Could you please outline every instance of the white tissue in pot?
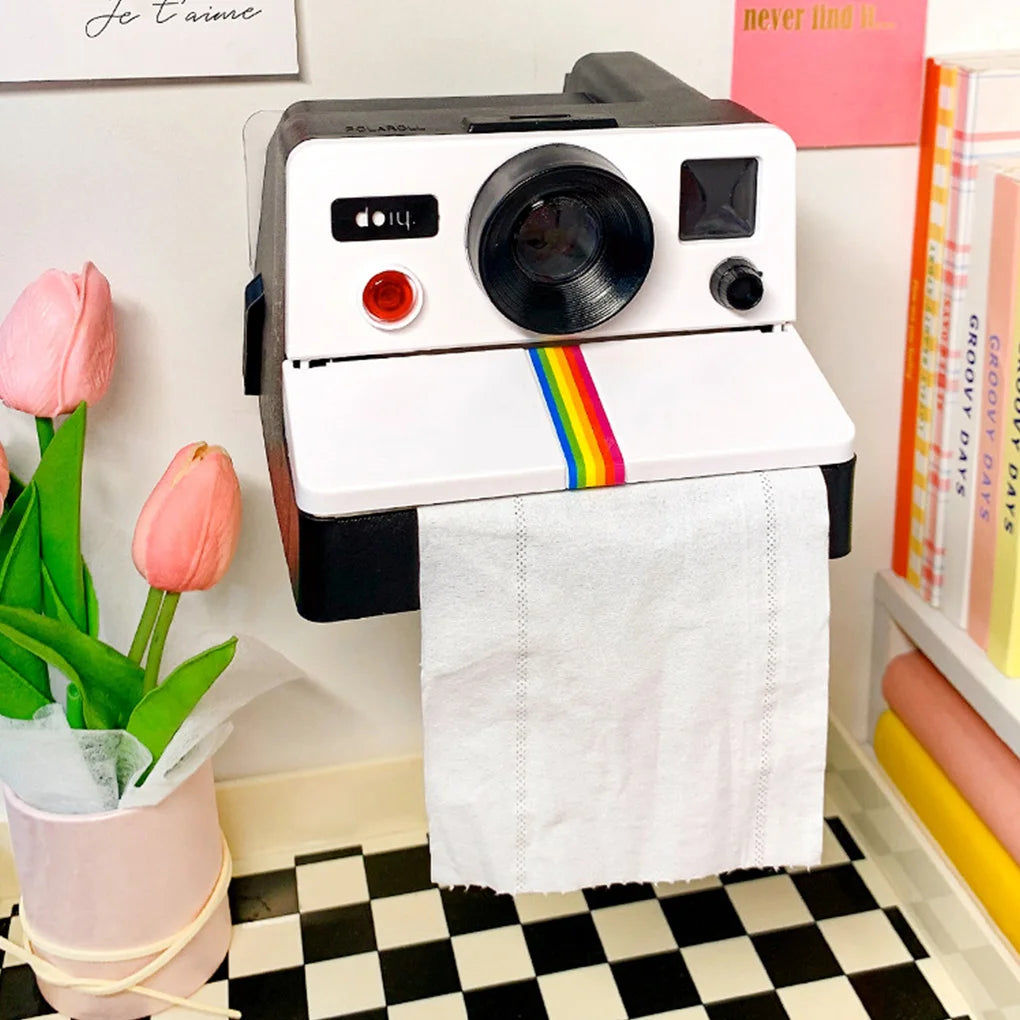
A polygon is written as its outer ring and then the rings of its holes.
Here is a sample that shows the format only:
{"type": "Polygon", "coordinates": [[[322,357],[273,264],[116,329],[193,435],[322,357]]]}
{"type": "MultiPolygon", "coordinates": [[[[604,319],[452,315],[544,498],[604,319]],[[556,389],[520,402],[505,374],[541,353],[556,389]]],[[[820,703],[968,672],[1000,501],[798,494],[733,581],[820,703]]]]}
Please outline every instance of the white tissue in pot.
{"type": "Polygon", "coordinates": [[[40,709],[32,720],[15,720],[0,716],[0,778],[26,803],[40,810],[64,814],[78,814],[108,811],[117,808],[121,790],[135,782],[152,761],[151,753],[133,736],[124,731],[74,730],[69,727],[61,704],[49,704],[40,709]]]}
{"type": "MultiPolygon", "coordinates": [[[[255,638],[240,635],[232,663],[204,696],[173,737],[151,773],[140,787],[128,786],[121,799],[120,807],[135,807],[158,803],[186,779],[223,744],[232,731],[229,718],[252,700],[285,683],[306,677],[301,670],[279,653],[255,638]]],[[[204,636],[200,647],[211,647],[227,638],[204,636]]]]}
{"type": "MultiPolygon", "coordinates": [[[[290,661],[254,637],[240,636],[233,660],[185,720],[142,785],[134,785],[151,763],[151,754],[135,737],[123,730],[71,730],[59,703],[43,706],[32,720],[12,720],[0,715],[0,779],[24,801],[37,809],[66,814],[81,814],[158,804],[198,769],[223,744],[232,731],[229,717],[257,697],[305,675],[290,661]]],[[[227,638],[204,638],[201,647],[211,647],[227,638]]]]}

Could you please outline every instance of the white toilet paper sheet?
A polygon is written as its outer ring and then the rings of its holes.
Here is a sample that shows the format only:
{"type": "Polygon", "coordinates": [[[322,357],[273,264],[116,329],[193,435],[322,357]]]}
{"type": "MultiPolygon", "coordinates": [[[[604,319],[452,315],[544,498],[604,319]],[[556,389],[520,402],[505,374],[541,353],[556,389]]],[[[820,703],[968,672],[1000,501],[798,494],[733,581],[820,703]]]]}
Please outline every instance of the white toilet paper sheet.
{"type": "Polygon", "coordinates": [[[828,683],[828,514],[824,481],[818,468],[809,468],[526,496],[420,508],[424,753],[433,878],[440,885],[479,885],[510,893],[566,891],[620,882],[686,880],[742,867],[807,866],[820,861],[828,683]]]}

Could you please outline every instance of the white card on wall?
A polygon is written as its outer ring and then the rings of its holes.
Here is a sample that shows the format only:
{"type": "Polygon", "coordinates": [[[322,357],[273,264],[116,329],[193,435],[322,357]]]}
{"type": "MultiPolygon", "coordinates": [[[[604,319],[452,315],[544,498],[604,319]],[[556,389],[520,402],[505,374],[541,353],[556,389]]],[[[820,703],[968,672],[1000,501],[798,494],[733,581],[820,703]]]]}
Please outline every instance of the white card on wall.
{"type": "Polygon", "coordinates": [[[23,0],[0,0],[0,82],[103,79],[287,75],[298,71],[295,0],[23,0]]]}

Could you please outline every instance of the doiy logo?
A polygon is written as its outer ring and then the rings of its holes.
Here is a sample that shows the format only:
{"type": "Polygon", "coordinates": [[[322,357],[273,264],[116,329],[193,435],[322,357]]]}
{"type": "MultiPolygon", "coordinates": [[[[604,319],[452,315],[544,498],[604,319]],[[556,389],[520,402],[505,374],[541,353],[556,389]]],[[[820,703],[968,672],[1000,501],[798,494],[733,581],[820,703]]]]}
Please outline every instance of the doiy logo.
{"type": "Polygon", "coordinates": [[[403,226],[409,233],[412,223],[412,217],[409,209],[386,212],[380,209],[371,210],[367,204],[364,209],[355,215],[355,223],[359,228],[366,229],[370,226],[379,227],[388,226],[403,226]]]}
{"type": "Polygon", "coordinates": [[[332,233],[337,242],[428,237],[435,236],[438,231],[438,204],[434,195],[411,195],[407,196],[364,197],[336,199],[331,206],[332,233]]]}

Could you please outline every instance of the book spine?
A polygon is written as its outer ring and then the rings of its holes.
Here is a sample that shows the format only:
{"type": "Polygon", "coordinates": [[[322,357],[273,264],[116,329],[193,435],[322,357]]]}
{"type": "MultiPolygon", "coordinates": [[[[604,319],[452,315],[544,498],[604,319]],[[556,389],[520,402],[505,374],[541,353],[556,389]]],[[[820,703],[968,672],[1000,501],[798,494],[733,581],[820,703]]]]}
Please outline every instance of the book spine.
{"type": "Polygon", "coordinates": [[[930,508],[926,515],[926,549],[930,550],[930,591],[927,600],[935,607],[941,607],[944,582],[946,538],[946,505],[953,463],[954,442],[953,435],[954,404],[958,403],[960,358],[962,351],[957,337],[960,306],[966,286],[969,254],[973,175],[976,165],[973,149],[968,140],[974,128],[976,89],[971,87],[971,75],[965,70],[958,74],[956,114],[954,125],[940,304],[938,366],[936,376],[935,408],[928,476],[928,499],[930,508]]]}
{"type": "MultiPolygon", "coordinates": [[[[942,259],[937,287],[936,348],[927,470],[922,577],[922,592],[927,601],[937,608],[940,603],[943,575],[944,493],[948,475],[946,460],[948,449],[946,430],[951,389],[950,352],[951,325],[956,258],[959,250],[960,170],[962,164],[960,138],[973,113],[968,102],[969,74],[960,69],[955,76],[955,97],[948,143],[949,147],[945,199],[942,209],[942,259]]],[[[936,162],[941,159],[937,149],[936,162]]]]}
{"type": "Polygon", "coordinates": [[[996,518],[1001,457],[1000,442],[1006,377],[1009,371],[1005,341],[1009,330],[1009,305],[1013,284],[1010,278],[1012,259],[1011,234],[1014,228],[1006,207],[1007,189],[1000,195],[998,175],[991,184],[993,207],[989,259],[988,295],[986,309],[986,340],[982,374],[982,407],[978,449],[978,465],[972,549],[971,586],[967,629],[974,641],[987,650],[996,552],[996,518]]]}
{"type": "Polygon", "coordinates": [[[938,110],[940,73],[938,63],[932,58],[927,58],[925,68],[916,204],[915,211],[901,406],[892,563],[892,570],[905,579],[907,574],[914,490],[915,437],[918,401],[918,383],[927,255],[934,147],[938,110]]]}
{"type": "Polygon", "coordinates": [[[997,172],[992,165],[978,166],[974,184],[974,206],[966,289],[962,295],[955,325],[959,335],[956,344],[962,354],[959,388],[951,405],[950,438],[954,445],[953,469],[946,501],[946,550],[941,609],[957,626],[966,628],[970,611],[971,568],[974,546],[974,520],[977,498],[979,449],[983,403],[986,324],[988,304],[988,278],[990,270],[991,217],[997,172]]]}
{"type": "Polygon", "coordinates": [[[907,581],[919,590],[926,600],[930,598],[932,587],[932,550],[927,541],[926,519],[931,505],[928,495],[928,474],[934,425],[944,252],[950,185],[953,133],[958,73],[954,67],[940,67],[939,100],[933,156],[932,184],[929,206],[929,220],[918,388],[918,403],[914,450],[914,497],[908,558],[907,581]]]}
{"type": "Polygon", "coordinates": [[[999,463],[995,511],[994,560],[987,643],[988,658],[1006,675],[1020,676],[1020,573],[1017,560],[1020,549],[1018,538],[1018,494],[1020,490],[1020,345],[1017,334],[1020,330],[1020,287],[1017,280],[1020,267],[1020,181],[1001,174],[996,181],[993,217],[992,266],[989,291],[989,349],[998,345],[1002,382],[999,405],[998,451],[999,463]]]}
{"type": "Polygon", "coordinates": [[[966,629],[968,621],[979,449],[987,313],[993,202],[996,173],[993,166],[986,164],[978,167],[974,186],[972,223],[966,287],[958,302],[959,312],[954,321],[954,347],[961,352],[958,385],[950,406],[949,436],[953,446],[952,469],[944,510],[944,575],[941,609],[956,626],[966,629]]]}

